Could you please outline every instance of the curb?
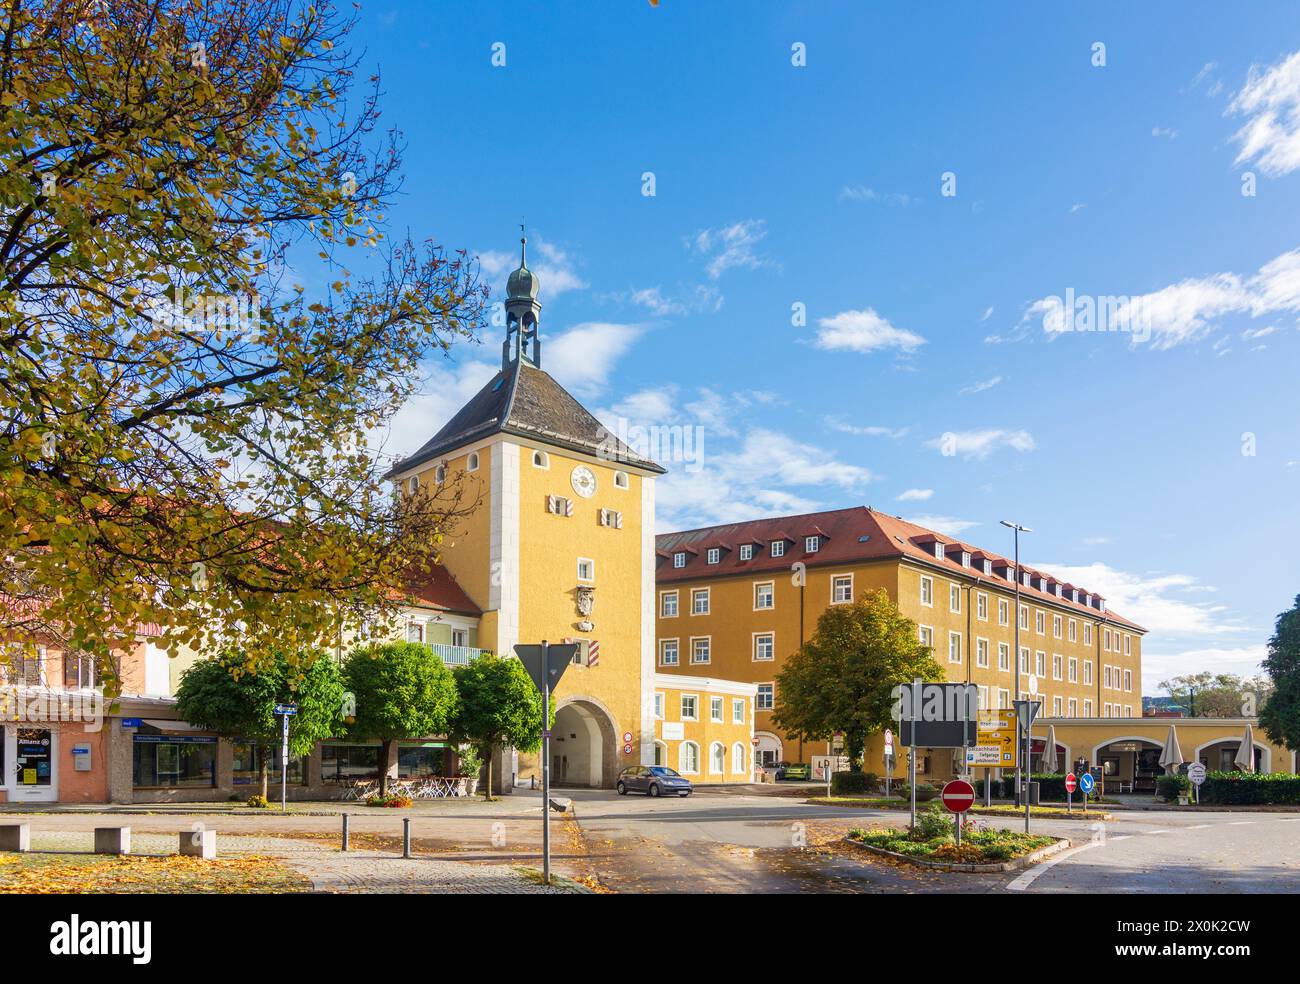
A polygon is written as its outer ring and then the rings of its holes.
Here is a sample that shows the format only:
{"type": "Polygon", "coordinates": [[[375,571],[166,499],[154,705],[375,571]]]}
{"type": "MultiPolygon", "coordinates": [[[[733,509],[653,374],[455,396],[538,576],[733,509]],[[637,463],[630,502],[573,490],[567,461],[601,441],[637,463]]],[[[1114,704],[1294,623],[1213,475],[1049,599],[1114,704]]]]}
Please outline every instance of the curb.
{"type": "MultiPolygon", "coordinates": [[[[879,810],[885,812],[905,812],[908,808],[907,803],[898,806],[872,805],[860,805],[852,803],[829,803],[812,799],[804,799],[802,805],[822,806],[838,808],[879,810]]],[[[1054,815],[1033,814],[1034,819],[1049,821],[1061,820],[1090,819],[1109,821],[1116,819],[1110,812],[1090,811],[1086,814],[1079,810],[1068,816],[1062,806],[1060,816],[1054,815]]],[[[999,817],[1013,819],[1023,816],[1023,812],[1013,813],[992,811],[978,807],[974,807],[966,813],[993,818],[999,817]]]]}
{"type": "Polygon", "coordinates": [[[1070,847],[1069,840],[1059,840],[1054,843],[1022,857],[1003,862],[982,864],[938,862],[927,861],[907,855],[889,851],[853,840],[845,836],[845,842],[870,854],[910,864],[924,869],[945,872],[972,873],[986,872],[995,873],[1017,871],[1031,866],[1070,847]]]}

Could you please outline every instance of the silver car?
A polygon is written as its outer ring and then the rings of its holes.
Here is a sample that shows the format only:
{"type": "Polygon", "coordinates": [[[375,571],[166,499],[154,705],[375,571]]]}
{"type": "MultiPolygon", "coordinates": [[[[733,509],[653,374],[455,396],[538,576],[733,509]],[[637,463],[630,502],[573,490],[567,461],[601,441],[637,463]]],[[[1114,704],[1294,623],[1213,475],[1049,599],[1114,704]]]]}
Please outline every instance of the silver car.
{"type": "Polygon", "coordinates": [[[616,783],[616,790],[619,795],[625,795],[629,792],[643,792],[652,797],[664,795],[690,796],[693,790],[692,784],[673,769],[661,766],[633,766],[625,769],[621,772],[616,783]]]}

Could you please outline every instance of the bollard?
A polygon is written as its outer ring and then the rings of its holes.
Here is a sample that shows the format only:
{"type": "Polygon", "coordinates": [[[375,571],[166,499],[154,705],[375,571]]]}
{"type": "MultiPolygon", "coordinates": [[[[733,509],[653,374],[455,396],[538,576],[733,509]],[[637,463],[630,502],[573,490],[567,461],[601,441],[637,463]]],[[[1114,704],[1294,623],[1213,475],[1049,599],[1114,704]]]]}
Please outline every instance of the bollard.
{"type": "Polygon", "coordinates": [[[408,817],[403,819],[403,857],[408,859],[412,857],[411,850],[411,838],[410,829],[411,819],[408,817]]]}
{"type": "Polygon", "coordinates": [[[30,852],[30,825],[25,823],[0,825],[0,851],[15,852],[30,852]]]}
{"type": "Polygon", "coordinates": [[[94,831],[94,853],[99,854],[125,855],[130,854],[131,836],[131,827],[96,827],[94,831]]]}
{"type": "Polygon", "coordinates": [[[346,853],[349,849],[349,816],[346,812],[342,814],[342,843],[341,850],[346,853]]]}
{"type": "Polygon", "coordinates": [[[180,832],[179,849],[179,855],[196,857],[207,860],[214,860],[217,856],[216,830],[202,829],[200,830],[184,831],[180,832]]]}

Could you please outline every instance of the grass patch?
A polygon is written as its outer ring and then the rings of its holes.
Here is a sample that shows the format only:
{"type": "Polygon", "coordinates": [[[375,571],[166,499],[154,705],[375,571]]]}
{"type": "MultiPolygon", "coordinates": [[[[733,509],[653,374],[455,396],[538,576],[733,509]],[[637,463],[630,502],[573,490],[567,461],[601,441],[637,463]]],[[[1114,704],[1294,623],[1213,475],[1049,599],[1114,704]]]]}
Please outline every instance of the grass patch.
{"type": "MultiPolygon", "coordinates": [[[[845,807],[902,810],[910,810],[910,802],[905,800],[876,798],[822,796],[809,798],[805,801],[810,804],[845,807]]],[[[1084,814],[1078,805],[1071,814],[1065,807],[1047,806],[1032,806],[1031,817],[1050,819],[1080,819],[1084,814]]],[[[1024,808],[1009,804],[998,804],[988,807],[976,804],[969,812],[973,814],[1007,816],[1024,816],[1024,808]]],[[[1107,815],[1092,809],[1087,815],[1094,819],[1107,819],[1107,815]]],[[[918,803],[918,811],[925,809],[918,803]]]]}
{"type": "Polygon", "coordinates": [[[890,829],[868,831],[856,828],[848,834],[851,840],[888,851],[927,861],[968,864],[995,863],[1013,860],[1055,843],[1055,838],[999,829],[969,832],[963,835],[962,845],[958,848],[952,833],[928,835],[933,833],[918,822],[917,831],[890,829]]]}
{"type": "Polygon", "coordinates": [[[295,893],[311,891],[312,882],[275,858],[250,855],[210,860],[173,855],[164,857],[48,854],[0,854],[0,894],[212,894],[295,893]]]}

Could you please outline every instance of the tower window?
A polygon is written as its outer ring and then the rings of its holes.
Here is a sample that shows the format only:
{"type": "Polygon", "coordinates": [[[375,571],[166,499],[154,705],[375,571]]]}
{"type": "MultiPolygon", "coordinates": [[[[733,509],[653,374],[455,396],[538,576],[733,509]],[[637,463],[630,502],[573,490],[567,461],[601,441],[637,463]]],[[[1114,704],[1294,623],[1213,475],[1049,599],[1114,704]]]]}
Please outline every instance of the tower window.
{"type": "Polygon", "coordinates": [[[414,494],[418,491],[419,485],[419,480],[418,476],[411,476],[408,481],[408,488],[410,493],[414,494]]]}
{"type": "Polygon", "coordinates": [[[614,484],[616,488],[627,490],[630,486],[630,480],[628,474],[622,471],[616,471],[614,477],[614,484]]]}
{"type": "Polygon", "coordinates": [[[594,561],[587,558],[578,558],[577,565],[577,577],[579,581],[590,582],[594,581],[594,561]]]}
{"type": "Polygon", "coordinates": [[[480,463],[479,453],[473,452],[467,457],[467,471],[472,472],[478,470],[480,463]]]}
{"type": "Polygon", "coordinates": [[[447,474],[447,468],[445,464],[440,464],[435,470],[435,482],[438,484],[442,484],[445,482],[447,474]]]}
{"type": "Polygon", "coordinates": [[[535,451],[532,460],[533,466],[542,469],[549,469],[549,457],[545,452],[539,451],[535,451]]]}

